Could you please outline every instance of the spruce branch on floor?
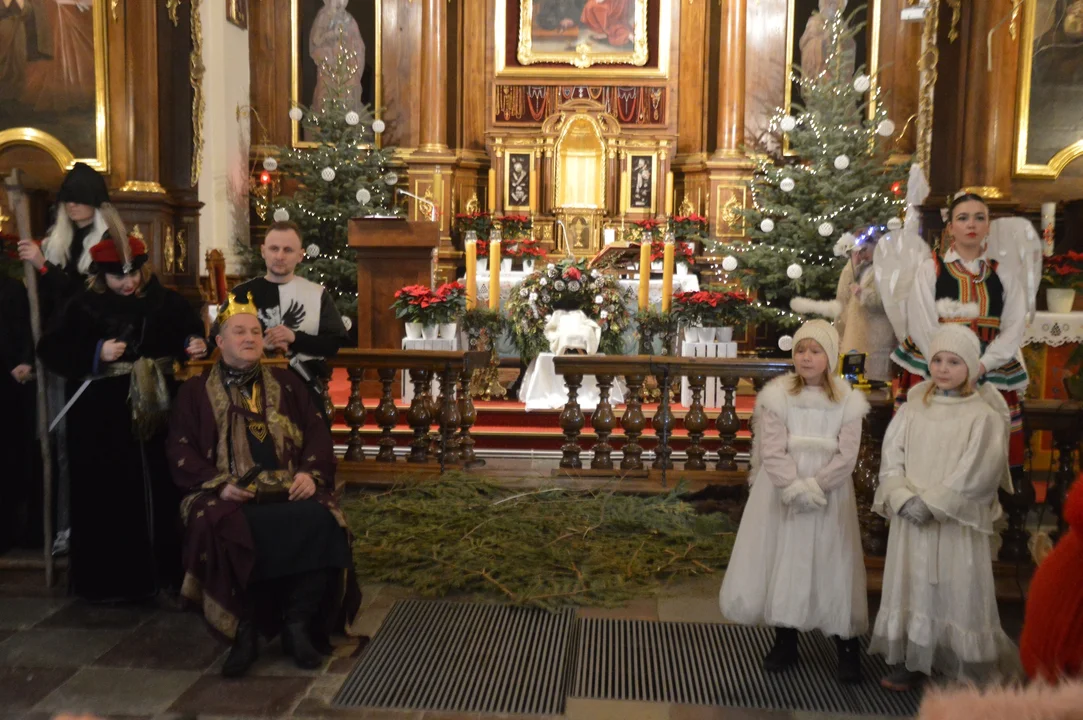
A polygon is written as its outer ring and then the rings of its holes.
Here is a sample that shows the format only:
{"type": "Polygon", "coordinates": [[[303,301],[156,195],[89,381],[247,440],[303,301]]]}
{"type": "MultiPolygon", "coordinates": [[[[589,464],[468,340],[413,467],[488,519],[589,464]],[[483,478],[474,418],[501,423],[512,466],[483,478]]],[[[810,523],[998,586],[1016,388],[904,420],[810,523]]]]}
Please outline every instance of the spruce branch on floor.
{"type": "Polygon", "coordinates": [[[558,488],[520,494],[480,479],[457,475],[435,483],[408,482],[385,493],[348,498],[342,506],[355,537],[353,548],[356,568],[362,581],[399,584],[430,597],[464,593],[489,594],[515,604],[552,608],[567,605],[613,606],[657,591],[670,581],[717,573],[727,565],[733,542],[733,521],[722,515],[697,515],[691,505],[680,500],[681,487],[664,496],[641,497],[605,492],[582,492],[558,488]]]}

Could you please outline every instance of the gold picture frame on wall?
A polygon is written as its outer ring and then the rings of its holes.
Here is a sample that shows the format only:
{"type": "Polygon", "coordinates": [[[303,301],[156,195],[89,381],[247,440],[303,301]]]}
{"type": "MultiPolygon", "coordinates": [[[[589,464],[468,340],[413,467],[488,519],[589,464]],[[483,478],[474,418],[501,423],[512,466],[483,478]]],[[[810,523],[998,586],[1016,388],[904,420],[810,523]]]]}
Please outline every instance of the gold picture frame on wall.
{"type": "Polygon", "coordinates": [[[1057,112],[1053,106],[1059,102],[1067,102],[1079,97],[1078,93],[1058,92],[1057,84],[1044,81],[1071,76],[1063,68],[1081,66],[1079,46],[1083,44],[1083,18],[1071,11],[1078,3],[1035,2],[1024,3],[1018,77],[1016,137],[1014,172],[1016,177],[1055,180],[1069,163],[1083,155],[1083,129],[1078,122],[1060,123],[1062,127],[1055,126],[1059,118],[1080,116],[1071,108],[1057,112]],[[1031,141],[1036,138],[1046,146],[1042,147],[1031,141]],[[1040,112],[1032,112],[1033,106],[1040,107],[1040,112]],[[1071,124],[1074,134],[1065,130],[1071,124]],[[1039,4],[1044,12],[1039,18],[1039,4]]]}
{"type": "Polygon", "coordinates": [[[621,79],[666,79],[669,73],[672,0],[625,0],[629,7],[627,17],[610,23],[603,28],[592,28],[582,13],[594,4],[604,5],[596,0],[577,2],[573,16],[550,19],[535,11],[536,0],[496,0],[494,17],[494,64],[496,77],[534,78],[621,79]],[[512,13],[518,12],[517,38],[508,36],[509,4],[512,13]],[[657,34],[648,26],[657,12],[657,34]]]}
{"type": "Polygon", "coordinates": [[[628,180],[624,188],[624,195],[621,201],[626,213],[630,215],[640,214],[650,216],[657,214],[658,152],[628,150],[626,171],[628,172],[628,180]]]}
{"type": "MultiPolygon", "coordinates": [[[[805,31],[812,12],[818,12],[818,0],[787,0],[786,60],[785,65],[784,100],[783,106],[786,114],[790,114],[795,100],[794,92],[796,84],[793,80],[793,68],[801,38],[805,31]]],[[[871,81],[871,87],[867,94],[870,98],[875,96],[879,66],[879,53],[882,7],[882,0],[869,0],[866,8],[867,34],[856,38],[857,61],[854,66],[861,67],[862,50],[864,50],[864,65],[871,81]]],[[[783,154],[790,157],[795,154],[790,147],[788,134],[783,133],[783,154]]],[[[870,102],[867,115],[870,120],[875,117],[875,108],[870,102]]],[[[854,10],[849,5],[843,11],[846,16],[854,10]]]]}
{"type": "MultiPolygon", "coordinates": [[[[22,65],[28,69],[19,85],[7,80],[0,90],[0,125],[8,128],[0,131],[0,150],[9,145],[28,145],[43,149],[65,170],[78,162],[83,162],[105,174],[110,170],[107,2],[95,2],[90,14],[73,5],[54,3],[25,3],[26,12],[37,17],[23,27],[33,27],[23,52],[37,51],[44,57],[22,65]],[[44,52],[58,45],[70,47],[72,33],[93,38],[92,49],[80,45],[74,52],[62,53],[44,52]],[[93,90],[84,79],[76,82],[75,78],[85,78],[93,67],[93,90]]],[[[14,47],[5,52],[17,52],[14,47]]]]}
{"type": "MultiPolygon", "coordinates": [[[[333,8],[319,0],[291,0],[291,107],[301,105],[310,107],[319,90],[319,64],[314,56],[320,56],[320,50],[312,51],[312,31],[320,24],[321,12],[334,12],[333,8]]],[[[345,10],[345,40],[357,42],[352,30],[356,28],[365,47],[366,63],[361,75],[361,101],[372,106],[374,118],[382,118],[382,0],[348,0],[345,10]]],[[[312,148],[317,143],[306,137],[301,123],[291,120],[291,141],[294,148],[312,148]]],[[[381,134],[375,136],[375,146],[381,147],[381,134]]]]}

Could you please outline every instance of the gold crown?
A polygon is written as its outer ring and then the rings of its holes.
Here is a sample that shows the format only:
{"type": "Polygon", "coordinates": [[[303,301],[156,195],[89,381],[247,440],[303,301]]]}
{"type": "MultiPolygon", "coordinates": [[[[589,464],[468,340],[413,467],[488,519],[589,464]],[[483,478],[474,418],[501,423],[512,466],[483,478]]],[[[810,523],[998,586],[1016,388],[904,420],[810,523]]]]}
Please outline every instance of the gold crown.
{"type": "Polygon", "coordinates": [[[258,317],[257,307],[251,302],[249,292],[245,292],[243,298],[231,293],[229,294],[227,302],[222,305],[219,311],[217,319],[219,326],[224,325],[227,320],[234,316],[242,314],[250,314],[258,317]]]}

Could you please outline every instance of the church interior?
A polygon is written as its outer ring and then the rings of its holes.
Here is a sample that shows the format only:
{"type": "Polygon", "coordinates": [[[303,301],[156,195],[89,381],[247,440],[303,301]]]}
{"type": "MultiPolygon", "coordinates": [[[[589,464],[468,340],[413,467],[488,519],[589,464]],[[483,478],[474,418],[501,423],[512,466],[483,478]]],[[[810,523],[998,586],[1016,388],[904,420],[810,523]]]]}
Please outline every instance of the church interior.
{"type": "Polygon", "coordinates": [[[962,717],[1044,702],[1083,695],[1083,482],[1078,482],[1083,415],[1083,139],[1083,0],[0,0],[0,449],[9,460],[0,473],[0,718],[706,718],[962,717]],[[943,457],[943,470],[917,471],[923,457],[943,457]]]}

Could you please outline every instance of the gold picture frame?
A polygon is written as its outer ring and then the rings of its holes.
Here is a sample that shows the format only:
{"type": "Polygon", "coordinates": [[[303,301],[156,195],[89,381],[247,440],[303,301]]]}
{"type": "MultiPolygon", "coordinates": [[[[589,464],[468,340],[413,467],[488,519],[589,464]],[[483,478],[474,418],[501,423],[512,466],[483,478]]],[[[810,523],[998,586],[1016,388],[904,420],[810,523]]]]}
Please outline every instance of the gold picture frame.
{"type": "Polygon", "coordinates": [[[621,201],[621,206],[627,215],[640,215],[653,216],[657,214],[658,176],[658,152],[629,150],[626,151],[626,163],[623,169],[628,173],[628,178],[621,201]]]}
{"type": "MultiPolygon", "coordinates": [[[[301,92],[302,76],[300,2],[303,0],[290,0],[291,24],[291,107],[301,104],[301,92]]],[[[374,42],[373,95],[372,107],[374,119],[380,119],[382,115],[382,0],[372,0],[374,17],[374,39],[363,38],[367,43],[370,39],[374,42]]],[[[291,130],[291,143],[294,148],[316,148],[317,143],[301,139],[301,122],[290,120],[291,130]]],[[[375,147],[382,147],[382,134],[375,134],[375,147]]]]}
{"type": "Polygon", "coordinates": [[[70,147],[60,138],[44,130],[30,126],[13,127],[0,131],[0,151],[10,145],[26,145],[40,148],[46,152],[64,169],[69,169],[77,162],[82,162],[102,173],[109,173],[110,165],[109,104],[107,2],[94,2],[92,10],[93,46],[95,84],[94,101],[94,156],[77,157],[70,147]]]}
{"type": "Polygon", "coordinates": [[[572,50],[555,51],[537,47],[534,28],[532,23],[534,0],[496,0],[494,16],[494,65],[496,78],[534,78],[550,80],[563,77],[601,80],[610,79],[665,79],[669,76],[672,0],[658,0],[658,22],[656,64],[647,65],[650,55],[649,11],[652,0],[634,0],[633,12],[634,26],[631,50],[625,53],[606,51],[594,54],[580,41],[572,50]],[[507,35],[508,17],[507,4],[519,2],[519,36],[513,63],[509,63],[507,35]],[[552,62],[567,65],[567,69],[551,67],[552,62]]]}
{"type": "Polygon", "coordinates": [[[248,30],[248,4],[249,0],[227,0],[227,21],[243,30],[248,30]]]}
{"type": "Polygon", "coordinates": [[[747,206],[747,196],[748,188],[747,184],[721,183],[716,187],[715,212],[715,238],[743,238],[747,236],[742,213],[747,206]]]}
{"type": "Polygon", "coordinates": [[[1083,136],[1059,150],[1045,164],[1028,162],[1028,147],[1031,120],[1030,111],[1033,77],[1033,65],[1037,2],[1026,2],[1024,6],[1024,14],[1020,50],[1016,118],[1017,131],[1014,164],[1014,176],[1023,178],[1056,180],[1069,163],[1083,155],[1083,136]]]}
{"type": "MultiPolygon", "coordinates": [[[[868,33],[865,63],[871,83],[868,93],[870,97],[875,97],[879,67],[879,55],[882,8],[882,0],[868,0],[866,15],[869,29],[868,33]]],[[[795,41],[797,37],[796,22],[797,0],[787,0],[786,60],[785,65],[784,100],[783,107],[787,115],[791,113],[793,98],[793,68],[795,41]]],[[[783,154],[790,157],[795,154],[790,147],[788,133],[783,133],[783,154]]],[[[875,117],[875,107],[870,103],[868,109],[867,117],[871,120],[875,117]]],[[[844,13],[853,11],[847,8],[844,13]]],[[[857,62],[857,67],[862,64],[857,62]]]]}

